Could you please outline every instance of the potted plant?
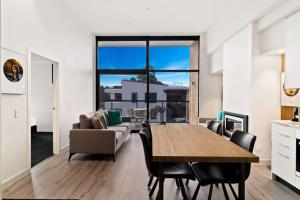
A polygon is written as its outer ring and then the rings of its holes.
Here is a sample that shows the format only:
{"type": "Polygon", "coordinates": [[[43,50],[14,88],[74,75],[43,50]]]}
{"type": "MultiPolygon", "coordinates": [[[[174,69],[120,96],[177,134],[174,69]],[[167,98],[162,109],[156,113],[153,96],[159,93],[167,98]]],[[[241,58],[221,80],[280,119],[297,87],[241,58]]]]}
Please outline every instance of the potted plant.
{"type": "Polygon", "coordinates": [[[166,123],[164,120],[164,113],[168,111],[168,109],[160,106],[156,106],[150,111],[151,113],[151,115],[158,115],[156,114],[160,113],[161,119],[161,120],[160,124],[165,125],[166,123]]]}

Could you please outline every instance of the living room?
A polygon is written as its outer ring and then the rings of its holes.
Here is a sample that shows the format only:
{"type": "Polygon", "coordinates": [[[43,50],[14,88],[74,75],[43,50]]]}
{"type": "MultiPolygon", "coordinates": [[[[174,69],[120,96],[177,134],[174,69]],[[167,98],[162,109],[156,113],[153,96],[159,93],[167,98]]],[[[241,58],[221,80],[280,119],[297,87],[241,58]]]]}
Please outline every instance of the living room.
{"type": "MultiPolygon", "coordinates": [[[[297,166],[299,161],[297,146],[299,128],[297,122],[297,109],[300,105],[298,90],[300,86],[297,51],[300,46],[298,35],[300,2],[296,0],[251,0],[239,1],[235,0],[147,1],[130,0],[124,1],[70,0],[1,0],[1,39],[0,132],[1,184],[2,198],[9,199],[148,199],[153,187],[152,198],[179,199],[192,198],[197,188],[197,178],[186,185],[187,197],[182,193],[183,189],[180,183],[172,179],[163,182],[157,179],[157,188],[153,186],[156,180],[147,188],[149,178],[143,150],[143,144],[139,135],[143,130],[143,122],[149,121],[153,135],[153,153],[159,138],[154,133],[164,127],[169,130],[185,130],[180,126],[205,127],[212,120],[218,120],[222,129],[221,133],[227,141],[234,133],[225,125],[230,121],[244,131],[255,135],[257,139],[252,153],[259,158],[259,163],[252,163],[251,175],[246,182],[245,199],[299,199],[300,177],[297,166]],[[52,106],[47,105],[52,111],[52,153],[44,160],[32,167],[31,136],[32,120],[37,114],[33,113],[35,102],[33,98],[35,81],[33,55],[45,58],[50,66],[46,73],[53,86],[52,106]],[[276,132],[294,132],[289,137],[293,144],[285,143],[275,149],[276,132]],[[280,150],[284,154],[282,160],[292,160],[291,168],[281,166],[274,153],[280,150]],[[6,61],[11,61],[15,67],[6,68],[6,61]]],[[[202,199],[212,195],[212,199],[224,199],[224,190],[221,184],[211,190],[209,186],[201,187],[196,199],[202,199]]],[[[229,199],[235,199],[234,194],[229,192],[229,199]]],[[[193,147],[184,149],[196,149],[201,147],[193,147]]],[[[185,162],[191,164],[199,160],[185,162]]],[[[233,185],[237,192],[239,186],[233,185]]],[[[40,96],[46,96],[45,90],[40,96]]]]}

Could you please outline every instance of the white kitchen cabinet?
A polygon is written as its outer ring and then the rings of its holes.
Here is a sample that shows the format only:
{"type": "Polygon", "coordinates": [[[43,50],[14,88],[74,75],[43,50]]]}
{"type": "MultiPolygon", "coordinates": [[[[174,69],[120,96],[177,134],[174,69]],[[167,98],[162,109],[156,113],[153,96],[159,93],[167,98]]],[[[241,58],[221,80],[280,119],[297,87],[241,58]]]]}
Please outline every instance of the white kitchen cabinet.
{"type": "Polygon", "coordinates": [[[288,18],[287,17],[286,30],[286,64],[285,73],[286,71],[285,86],[287,88],[300,88],[300,36],[300,11],[293,15],[288,18]]]}
{"type": "Polygon", "coordinates": [[[273,173],[286,181],[291,184],[295,184],[296,164],[295,160],[296,156],[296,147],[295,140],[296,142],[295,136],[296,130],[294,127],[290,127],[285,125],[274,123],[272,126],[272,173],[273,173]]]}

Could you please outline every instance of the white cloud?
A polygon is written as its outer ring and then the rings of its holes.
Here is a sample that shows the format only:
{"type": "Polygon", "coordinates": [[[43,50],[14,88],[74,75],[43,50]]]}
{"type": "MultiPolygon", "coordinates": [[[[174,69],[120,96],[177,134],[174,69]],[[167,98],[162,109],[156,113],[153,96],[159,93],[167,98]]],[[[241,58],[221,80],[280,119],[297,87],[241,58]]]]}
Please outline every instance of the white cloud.
{"type": "Polygon", "coordinates": [[[174,70],[185,69],[189,69],[190,67],[190,61],[188,60],[181,60],[183,61],[175,62],[171,63],[162,69],[169,70],[174,70]]]}

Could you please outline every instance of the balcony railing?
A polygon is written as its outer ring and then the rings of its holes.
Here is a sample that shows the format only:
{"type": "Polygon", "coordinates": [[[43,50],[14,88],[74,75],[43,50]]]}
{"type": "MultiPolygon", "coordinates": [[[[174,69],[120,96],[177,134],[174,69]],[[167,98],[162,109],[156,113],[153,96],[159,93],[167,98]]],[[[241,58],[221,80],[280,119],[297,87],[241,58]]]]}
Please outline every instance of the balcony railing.
{"type": "MultiPolygon", "coordinates": [[[[190,120],[188,119],[189,113],[189,101],[182,101],[159,100],[155,101],[149,101],[149,118],[150,122],[157,122],[178,123],[186,123],[190,120]]],[[[147,118],[147,102],[144,100],[104,100],[99,102],[100,108],[108,110],[120,110],[123,116],[131,116],[133,122],[140,122],[147,118]]]]}

